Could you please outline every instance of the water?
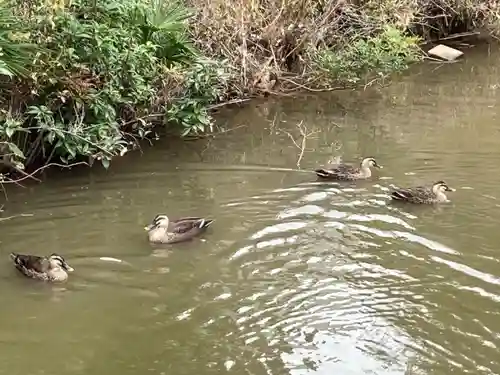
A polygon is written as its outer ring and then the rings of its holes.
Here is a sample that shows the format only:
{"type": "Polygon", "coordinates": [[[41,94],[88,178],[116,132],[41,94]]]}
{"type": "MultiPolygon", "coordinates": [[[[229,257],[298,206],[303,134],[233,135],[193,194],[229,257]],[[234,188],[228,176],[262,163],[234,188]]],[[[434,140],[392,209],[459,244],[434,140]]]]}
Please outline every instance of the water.
{"type": "Polygon", "coordinates": [[[500,53],[483,48],[466,53],[467,59],[454,65],[425,65],[416,67],[387,87],[256,102],[243,109],[222,111],[218,121],[237,129],[216,137],[183,143],[163,142],[115,161],[108,173],[100,168],[55,172],[44,184],[9,190],[4,216],[26,215],[1,222],[1,284],[3,305],[0,314],[0,374],[224,374],[343,374],[500,374],[498,323],[500,309],[499,206],[500,168],[497,155],[500,144],[497,105],[500,99],[500,53]],[[175,216],[197,214],[217,218],[211,230],[195,241],[174,246],[149,246],[142,227],[159,211],[175,216]],[[62,253],[76,270],[65,285],[50,286],[20,277],[8,261],[9,251],[43,254],[62,253]],[[319,183],[309,171],[337,155],[350,162],[372,154],[384,167],[373,179],[353,184],[319,183]],[[431,182],[442,178],[458,191],[448,196],[453,202],[435,207],[395,206],[387,203],[387,190],[392,184],[402,186],[431,182]],[[300,152],[285,131],[297,138],[300,121],[311,133],[299,169],[296,164],[300,152]],[[100,256],[119,258],[121,263],[100,260],[100,256]]]}

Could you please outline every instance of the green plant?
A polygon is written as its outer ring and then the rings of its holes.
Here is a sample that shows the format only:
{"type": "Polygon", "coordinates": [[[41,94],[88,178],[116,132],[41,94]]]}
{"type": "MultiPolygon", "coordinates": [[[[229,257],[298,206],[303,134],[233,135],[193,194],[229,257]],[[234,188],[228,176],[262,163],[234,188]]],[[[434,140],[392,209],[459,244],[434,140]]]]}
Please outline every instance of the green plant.
{"type": "MultiPolygon", "coordinates": [[[[29,80],[24,82],[32,93],[27,99],[14,128],[12,120],[0,122],[0,140],[18,145],[27,165],[39,158],[49,161],[55,157],[66,163],[84,158],[98,159],[107,167],[112,157],[124,153],[129,145],[131,131],[134,139],[144,137],[150,133],[152,124],[142,119],[155,109],[152,104],[157,100],[158,83],[165,68],[174,64],[189,64],[198,54],[187,38],[186,21],[192,14],[179,3],[167,3],[157,0],[100,0],[74,0],[69,8],[47,8],[42,0],[36,0],[30,4],[31,9],[23,15],[22,19],[29,29],[28,35],[31,41],[43,47],[32,62],[29,80]]],[[[9,20],[13,25],[19,17],[9,20]]],[[[0,28],[0,48],[3,35],[0,28]]]]}
{"type": "Polygon", "coordinates": [[[318,51],[315,57],[315,61],[321,71],[326,72],[335,80],[351,84],[358,82],[368,74],[383,74],[406,69],[410,63],[417,61],[422,57],[418,46],[419,38],[406,36],[402,32],[395,28],[387,25],[378,35],[364,39],[360,39],[340,50],[336,51],[325,49],[318,51]]]}
{"type": "Polygon", "coordinates": [[[138,4],[130,13],[130,20],[139,28],[142,35],[142,43],[153,42],[157,47],[156,55],[168,63],[181,62],[185,63],[190,61],[190,58],[199,54],[187,36],[187,26],[186,21],[193,16],[193,12],[187,9],[183,4],[175,2],[168,2],[161,0],[150,0],[150,2],[142,3],[138,4]]]}
{"type": "Polygon", "coordinates": [[[228,83],[231,77],[231,73],[227,64],[204,59],[196,61],[187,72],[184,77],[182,96],[173,102],[167,112],[167,120],[182,126],[182,136],[190,134],[196,134],[213,130],[213,120],[209,113],[207,106],[212,103],[223,100],[228,91],[228,83]]]}
{"type": "Polygon", "coordinates": [[[0,101],[0,156],[6,156],[19,166],[49,161],[55,157],[65,162],[81,159],[100,159],[106,167],[113,156],[124,153],[138,139],[148,136],[161,121],[182,135],[195,134],[212,130],[214,125],[209,106],[234,94],[241,96],[273,92],[332,87],[334,83],[356,84],[373,75],[383,75],[404,69],[412,62],[421,59],[417,38],[407,36],[410,31],[424,37],[449,35],[464,26],[467,30],[484,25],[499,30],[498,0],[485,1],[473,0],[460,1],[364,0],[327,1],[307,0],[269,0],[241,2],[197,0],[33,0],[26,2],[0,0],[0,101]]]}
{"type": "Polygon", "coordinates": [[[27,42],[30,34],[25,32],[23,23],[19,22],[19,18],[14,16],[13,11],[14,5],[6,3],[5,1],[0,1],[0,75],[4,75],[11,78],[15,76],[27,76],[29,73],[28,67],[31,63],[33,54],[40,49],[34,44],[27,42]]]}

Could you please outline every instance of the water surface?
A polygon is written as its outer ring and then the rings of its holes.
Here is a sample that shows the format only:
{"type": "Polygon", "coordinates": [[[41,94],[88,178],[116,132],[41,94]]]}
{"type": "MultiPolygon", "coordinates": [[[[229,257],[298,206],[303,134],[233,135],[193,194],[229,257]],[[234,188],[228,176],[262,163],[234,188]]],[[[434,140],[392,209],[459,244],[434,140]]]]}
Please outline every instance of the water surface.
{"type": "Polygon", "coordinates": [[[31,214],[1,222],[2,273],[3,307],[0,313],[0,374],[220,374],[346,374],[500,374],[498,319],[500,308],[499,222],[500,128],[496,106],[500,99],[500,53],[478,48],[456,64],[418,66],[386,87],[254,102],[248,107],[221,111],[218,123],[233,130],[215,137],[181,143],[166,140],[117,160],[107,172],[99,167],[54,173],[44,184],[9,190],[4,216],[31,214]],[[217,218],[212,229],[198,240],[174,246],[152,247],[147,242],[142,228],[160,211],[175,216],[198,214],[217,218]],[[9,251],[43,254],[62,253],[76,270],[65,285],[51,286],[22,278],[9,263],[9,251]],[[374,156],[385,168],[368,181],[353,183],[319,183],[309,171],[338,155],[352,163],[367,155],[374,156]],[[442,180],[456,188],[450,203],[435,207],[394,206],[387,202],[388,188],[442,180]],[[296,163],[300,152],[289,137],[300,138],[299,122],[310,132],[299,168],[296,163]],[[100,257],[117,257],[122,263],[103,261],[100,257]]]}

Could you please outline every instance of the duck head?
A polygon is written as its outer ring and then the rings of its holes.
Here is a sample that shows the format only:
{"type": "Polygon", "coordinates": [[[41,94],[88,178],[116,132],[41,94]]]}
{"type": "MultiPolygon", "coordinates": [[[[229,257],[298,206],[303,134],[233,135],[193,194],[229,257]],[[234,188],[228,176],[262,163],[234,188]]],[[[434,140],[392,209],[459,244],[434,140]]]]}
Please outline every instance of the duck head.
{"type": "Polygon", "coordinates": [[[150,231],[154,229],[161,228],[168,228],[169,223],[169,219],[166,215],[160,214],[156,215],[150,224],[144,227],[145,231],[150,231]]]}
{"type": "Polygon", "coordinates": [[[73,272],[74,270],[65,260],[63,257],[57,254],[54,253],[48,258],[50,266],[52,269],[57,268],[61,268],[68,272],[73,272]]]}
{"type": "Polygon", "coordinates": [[[381,169],[384,168],[380,165],[379,165],[373,157],[368,157],[364,158],[361,164],[361,167],[364,168],[368,168],[373,167],[381,169]]]}
{"type": "Polygon", "coordinates": [[[455,189],[450,187],[443,181],[438,181],[433,184],[432,190],[435,194],[439,194],[439,193],[443,194],[446,192],[452,192],[457,190],[455,189]]]}

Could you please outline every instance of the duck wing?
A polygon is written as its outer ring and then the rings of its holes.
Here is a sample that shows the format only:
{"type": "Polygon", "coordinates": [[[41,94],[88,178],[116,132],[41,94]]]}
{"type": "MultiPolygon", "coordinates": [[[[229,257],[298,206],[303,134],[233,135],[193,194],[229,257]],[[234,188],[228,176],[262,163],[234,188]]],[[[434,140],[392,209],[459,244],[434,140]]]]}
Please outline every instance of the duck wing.
{"type": "Polygon", "coordinates": [[[188,233],[192,231],[196,231],[197,232],[206,229],[209,225],[213,223],[214,220],[211,220],[199,217],[183,217],[185,218],[180,218],[172,221],[169,225],[169,232],[180,234],[184,234],[188,233]]]}
{"type": "Polygon", "coordinates": [[[329,177],[333,177],[341,179],[347,179],[351,175],[355,174],[359,172],[360,169],[348,164],[336,164],[338,165],[333,165],[326,168],[321,168],[314,171],[319,177],[323,177],[327,178],[329,177]]]}
{"type": "Polygon", "coordinates": [[[14,263],[16,267],[21,270],[29,270],[37,272],[42,273],[47,271],[47,266],[44,258],[39,256],[19,254],[15,253],[11,253],[10,256],[14,263]]]}
{"type": "Polygon", "coordinates": [[[415,187],[405,188],[398,188],[391,192],[391,198],[397,200],[419,200],[428,198],[432,196],[432,192],[430,191],[428,187],[420,186],[415,187]]]}

